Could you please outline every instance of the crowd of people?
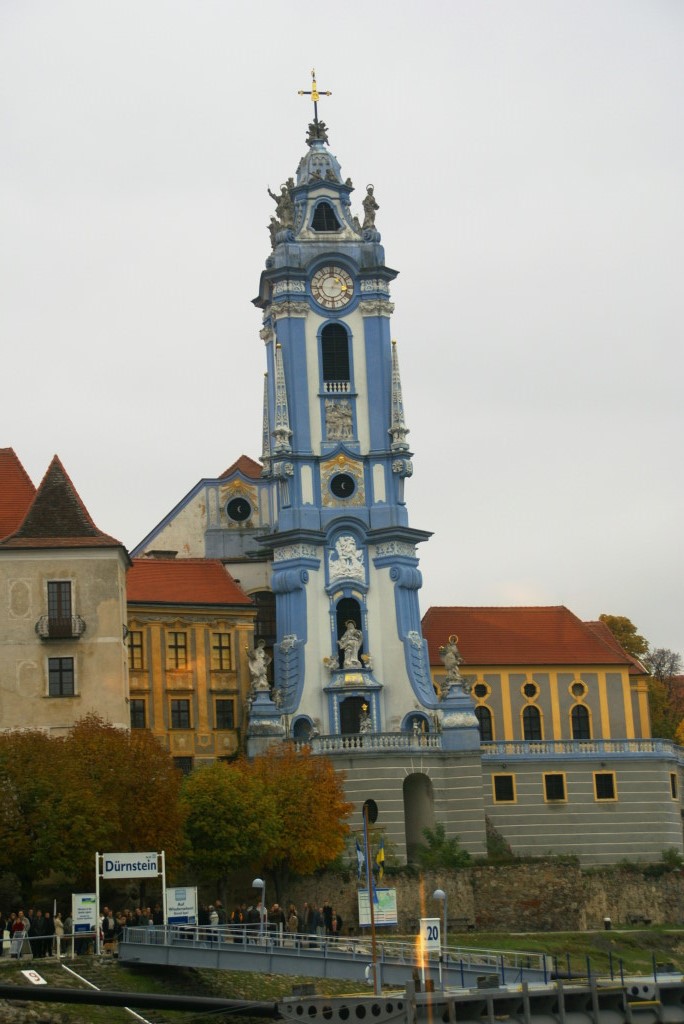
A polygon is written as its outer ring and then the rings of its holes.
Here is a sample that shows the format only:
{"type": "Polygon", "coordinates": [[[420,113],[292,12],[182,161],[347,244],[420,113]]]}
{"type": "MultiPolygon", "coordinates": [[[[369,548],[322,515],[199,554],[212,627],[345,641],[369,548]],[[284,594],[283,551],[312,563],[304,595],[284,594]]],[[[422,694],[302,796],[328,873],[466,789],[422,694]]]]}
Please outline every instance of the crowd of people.
{"type": "Polygon", "coordinates": [[[22,908],[6,916],[0,911],[0,933],[3,937],[0,947],[0,955],[5,955],[9,951],[9,955],[14,958],[19,958],[22,954],[24,943],[28,942],[33,957],[39,959],[54,955],[57,951],[67,928],[71,929],[71,921],[65,922],[59,912],[53,916],[50,911],[30,908],[26,914],[22,908]]]}
{"type": "MultiPolygon", "coordinates": [[[[304,903],[300,912],[293,902],[285,909],[275,902],[269,911],[261,902],[237,904],[229,915],[218,898],[214,903],[202,904],[198,911],[198,927],[206,930],[207,937],[218,936],[219,929],[237,942],[254,939],[262,933],[285,940],[287,936],[333,937],[342,935],[342,918],[328,901],[320,905],[304,903]]],[[[29,951],[36,960],[66,953],[65,940],[74,941],[76,953],[81,955],[94,949],[93,932],[74,933],[74,924],[71,916],[38,908],[21,909],[6,916],[0,911],[0,956],[9,954],[12,958],[19,958],[29,951]]],[[[160,926],[165,923],[161,903],[153,907],[126,909],[115,912],[105,904],[99,918],[100,943],[106,949],[117,943],[125,928],[160,926]]]]}
{"type": "Polygon", "coordinates": [[[342,934],[343,920],[328,901],[319,906],[305,901],[300,912],[293,902],[285,909],[275,902],[269,911],[261,902],[251,905],[244,903],[235,906],[229,918],[232,932],[237,936],[244,931],[251,933],[260,931],[283,936],[287,934],[303,936],[332,937],[342,934]]]}

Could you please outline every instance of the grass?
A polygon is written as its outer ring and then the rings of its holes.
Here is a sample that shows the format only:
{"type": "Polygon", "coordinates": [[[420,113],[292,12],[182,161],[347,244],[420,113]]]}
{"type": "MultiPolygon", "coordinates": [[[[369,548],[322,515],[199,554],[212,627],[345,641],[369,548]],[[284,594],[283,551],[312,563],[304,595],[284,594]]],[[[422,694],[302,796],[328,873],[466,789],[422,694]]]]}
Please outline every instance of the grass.
{"type": "MultiPolygon", "coordinates": [[[[448,944],[455,946],[544,953],[557,957],[559,970],[566,971],[568,953],[572,974],[586,973],[587,956],[593,973],[608,974],[611,954],[615,973],[618,977],[620,959],[625,974],[651,973],[653,963],[673,963],[676,969],[684,971],[684,929],[653,928],[606,931],[510,934],[502,933],[451,933],[448,944]]],[[[116,961],[104,961],[101,966],[91,958],[67,962],[77,973],[81,972],[100,988],[124,991],[194,994],[246,1000],[273,1002],[291,995],[293,986],[304,983],[309,979],[281,975],[203,970],[135,968],[123,967],[116,961]]],[[[19,962],[0,957],[0,982],[21,985],[30,984],[21,973],[21,968],[35,967],[48,984],[58,987],[82,987],[57,961],[19,962]]],[[[132,1020],[125,1010],[118,1008],[51,1004],[67,1024],[117,1024],[132,1020]]],[[[314,979],[316,994],[336,996],[359,992],[358,982],[314,979]]],[[[163,1011],[163,1018],[169,1021],[188,1022],[192,1016],[181,1012],[163,1011]]],[[[227,1014],[213,1019],[236,1022],[235,1015],[227,1014]]],[[[157,1020],[162,1011],[153,1011],[157,1020]]],[[[45,1004],[35,1003],[36,1009],[45,1004]]]]}
{"type": "Polygon", "coordinates": [[[684,971],[684,930],[654,927],[643,929],[625,929],[605,931],[535,933],[516,934],[505,933],[449,934],[449,944],[477,948],[538,952],[557,957],[559,971],[567,971],[567,957],[570,956],[570,967],[573,973],[584,973],[587,969],[587,958],[590,959],[592,973],[608,974],[612,957],[614,973],[619,974],[621,960],[625,974],[647,974],[652,971],[654,959],[656,963],[672,963],[677,970],[684,971]]]}

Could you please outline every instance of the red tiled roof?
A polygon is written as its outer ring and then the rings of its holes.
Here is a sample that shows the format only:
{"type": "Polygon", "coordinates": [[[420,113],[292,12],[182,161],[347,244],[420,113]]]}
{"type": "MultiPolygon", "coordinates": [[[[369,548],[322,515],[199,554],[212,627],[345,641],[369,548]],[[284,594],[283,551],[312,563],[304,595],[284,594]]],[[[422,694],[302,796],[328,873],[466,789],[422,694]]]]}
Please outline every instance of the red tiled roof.
{"type": "Polygon", "coordinates": [[[262,472],[262,466],[254,460],[243,454],[220,475],[219,479],[227,478],[236,472],[240,472],[245,476],[252,479],[257,479],[261,478],[262,472]]]}
{"type": "Polygon", "coordinates": [[[0,453],[0,538],[6,537],[19,527],[36,493],[36,489],[12,448],[1,448],[0,453]]]}
{"type": "Polygon", "coordinates": [[[127,599],[129,604],[148,603],[252,606],[252,601],[230,575],[219,560],[197,559],[135,558],[127,576],[127,599]]]}
{"type": "Polygon", "coordinates": [[[55,455],[21,523],[13,533],[0,542],[1,548],[44,548],[123,547],[121,542],[99,530],[94,523],[57,455],[55,455]]]}
{"type": "Polygon", "coordinates": [[[585,623],[596,635],[630,662],[630,674],[635,675],[644,675],[648,674],[647,670],[639,660],[624,649],[605,622],[598,620],[593,621],[589,621],[585,623]]]}
{"type": "Polygon", "coordinates": [[[428,643],[431,664],[440,665],[439,649],[452,633],[458,635],[458,646],[466,666],[485,665],[530,665],[615,664],[631,663],[631,659],[625,652],[600,638],[594,630],[563,606],[537,607],[451,607],[437,606],[429,609],[422,621],[423,634],[428,643]]]}

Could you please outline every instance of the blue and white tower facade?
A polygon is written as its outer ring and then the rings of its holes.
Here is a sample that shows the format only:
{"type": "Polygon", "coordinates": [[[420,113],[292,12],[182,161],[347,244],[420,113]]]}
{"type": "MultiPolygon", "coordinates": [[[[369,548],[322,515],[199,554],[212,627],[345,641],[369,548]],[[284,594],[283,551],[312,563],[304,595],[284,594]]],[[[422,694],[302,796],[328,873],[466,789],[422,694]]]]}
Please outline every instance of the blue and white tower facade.
{"type": "Polygon", "coordinates": [[[351,213],[352,186],[328,146],[326,126],[316,118],[309,128],[307,150],[295,173],[274,197],[277,215],[271,221],[272,252],[266,262],[255,304],[263,311],[262,335],[267,355],[263,441],[263,482],[268,481],[270,534],[259,541],[273,550],[272,589],[276,596],[277,639],[274,649],[275,704],[295,738],[364,733],[429,732],[439,728],[445,706],[435,693],[421,629],[418,593],[422,583],[416,547],[431,535],[409,525],[404,490],[413,468],[402,396],[397,345],[391,339],[390,285],[398,273],[388,267],[375,221],[378,208],[372,185],[366,186],[362,221],[351,213]]]}

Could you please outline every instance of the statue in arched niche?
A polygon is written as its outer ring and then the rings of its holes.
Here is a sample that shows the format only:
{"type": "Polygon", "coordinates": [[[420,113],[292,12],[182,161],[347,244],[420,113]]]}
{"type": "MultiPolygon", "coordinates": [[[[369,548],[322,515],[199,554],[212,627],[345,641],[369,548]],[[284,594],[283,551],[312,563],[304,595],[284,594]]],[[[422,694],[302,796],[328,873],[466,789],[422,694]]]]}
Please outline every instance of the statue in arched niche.
{"type": "Polygon", "coordinates": [[[350,619],[345,624],[345,631],[341,638],[337,641],[339,647],[344,653],[343,668],[360,668],[361,664],[358,654],[363,641],[363,633],[356,627],[356,623],[350,619]]]}

